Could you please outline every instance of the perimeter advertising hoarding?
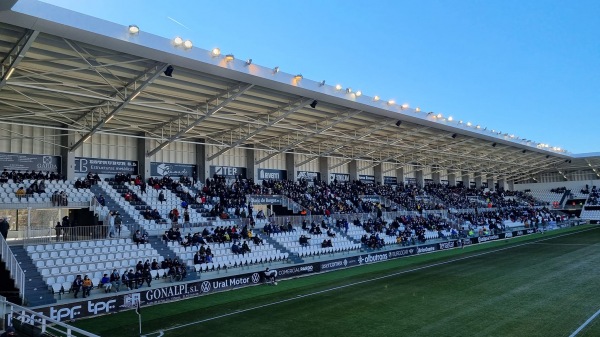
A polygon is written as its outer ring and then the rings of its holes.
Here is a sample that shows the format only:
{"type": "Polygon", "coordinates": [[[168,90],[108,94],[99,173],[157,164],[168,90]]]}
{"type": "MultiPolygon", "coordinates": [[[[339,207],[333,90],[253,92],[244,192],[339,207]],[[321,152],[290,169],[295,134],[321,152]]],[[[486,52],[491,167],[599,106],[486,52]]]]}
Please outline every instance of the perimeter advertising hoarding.
{"type": "Polygon", "coordinates": [[[223,176],[227,178],[237,178],[241,176],[242,179],[247,179],[246,168],[244,167],[218,166],[210,166],[209,172],[211,177],[215,175],[215,174],[219,176],[223,176]]]}
{"type": "Polygon", "coordinates": [[[397,185],[397,177],[385,176],[384,177],[384,184],[387,185],[397,185]]]}
{"type": "Polygon", "coordinates": [[[332,183],[335,180],[337,180],[337,182],[346,182],[350,181],[350,176],[349,174],[337,173],[330,173],[329,175],[329,179],[332,183]]]}
{"type": "Polygon", "coordinates": [[[0,153],[0,171],[6,170],[9,171],[24,171],[31,172],[32,170],[37,172],[41,171],[46,172],[53,172],[60,173],[61,169],[61,156],[42,155],[11,153],[0,153]]]}
{"type": "Polygon", "coordinates": [[[281,196],[276,195],[272,196],[253,195],[249,195],[248,197],[247,195],[247,200],[254,205],[280,205],[282,204],[282,200],[281,196]]]}
{"type": "Polygon", "coordinates": [[[138,175],[138,161],[126,160],[107,159],[83,157],[75,157],[75,166],[74,173],[87,174],[90,172],[96,174],[106,174],[111,175],[120,173],[125,175],[129,174],[134,175],[138,175]]]}
{"type": "Polygon", "coordinates": [[[193,164],[166,163],[164,162],[151,162],[151,176],[154,177],[165,177],[163,176],[178,177],[185,176],[190,177],[194,177],[197,170],[197,166],[193,164]]]}
{"type": "Polygon", "coordinates": [[[297,171],[297,178],[298,180],[302,179],[310,181],[316,179],[320,181],[321,180],[321,176],[319,172],[303,171],[297,171]]]}
{"type": "MultiPolygon", "coordinates": [[[[199,280],[191,282],[108,297],[50,306],[33,310],[60,321],[69,321],[81,318],[117,312],[134,308],[138,300],[142,306],[178,300],[205,294],[260,284],[265,280],[262,271],[243,274],[209,280],[199,280]]],[[[366,264],[381,262],[393,259],[454,248],[458,246],[458,239],[446,242],[409,247],[405,247],[385,252],[380,252],[360,255],[309,264],[295,265],[277,269],[279,279],[286,279],[319,272],[324,272],[366,264]]],[[[512,237],[527,235],[535,233],[535,229],[527,229],[465,240],[465,244],[475,244],[512,237]]]]}
{"type": "Polygon", "coordinates": [[[266,180],[276,180],[280,181],[283,180],[287,180],[287,170],[267,169],[260,168],[259,170],[258,168],[258,179],[259,181],[266,180]]]}
{"type": "Polygon", "coordinates": [[[375,176],[373,175],[359,175],[358,177],[361,182],[368,184],[374,184],[375,182],[375,176]]]}

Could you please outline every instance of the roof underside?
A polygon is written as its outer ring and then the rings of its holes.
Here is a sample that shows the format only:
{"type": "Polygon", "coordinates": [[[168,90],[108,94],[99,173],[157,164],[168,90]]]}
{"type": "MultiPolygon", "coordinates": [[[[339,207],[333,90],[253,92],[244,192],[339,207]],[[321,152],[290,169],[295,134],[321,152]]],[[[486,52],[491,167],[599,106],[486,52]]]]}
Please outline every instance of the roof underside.
{"type": "MultiPolygon", "coordinates": [[[[268,150],[271,156],[283,152],[305,153],[315,159],[321,156],[341,157],[348,161],[356,159],[373,160],[372,166],[382,162],[394,163],[397,168],[407,164],[435,167],[432,171],[441,170],[459,174],[464,170],[518,181],[565,164],[566,156],[502,141],[495,142],[459,129],[436,127],[435,123],[421,123],[410,118],[385,116],[374,109],[360,109],[315,95],[298,95],[292,90],[270,88],[260,83],[245,82],[195,69],[176,65],[172,78],[162,74],[168,63],[98,46],[91,41],[77,41],[41,31],[36,31],[0,22],[0,55],[6,72],[12,63],[15,70],[8,80],[0,83],[0,124],[24,124],[65,129],[79,141],[94,133],[114,134],[152,138],[165,145],[173,141],[198,142],[220,146],[221,150],[216,155],[226,152],[229,148],[251,144],[257,149],[268,150]],[[314,109],[309,105],[318,97],[318,103],[314,109]]],[[[268,159],[262,156],[257,162],[268,159]]]]}

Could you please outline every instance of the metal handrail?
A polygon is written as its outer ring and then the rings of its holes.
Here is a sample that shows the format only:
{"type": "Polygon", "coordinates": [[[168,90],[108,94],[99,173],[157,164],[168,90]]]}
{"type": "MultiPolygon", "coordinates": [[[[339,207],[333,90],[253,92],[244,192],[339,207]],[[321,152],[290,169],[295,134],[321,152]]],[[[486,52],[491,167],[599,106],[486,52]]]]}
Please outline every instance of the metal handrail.
{"type": "Polygon", "coordinates": [[[4,237],[0,235],[0,248],[2,261],[4,262],[9,273],[11,277],[14,281],[16,286],[19,290],[19,296],[24,303],[25,297],[25,274],[20,265],[17,259],[10,248],[4,237]]]}

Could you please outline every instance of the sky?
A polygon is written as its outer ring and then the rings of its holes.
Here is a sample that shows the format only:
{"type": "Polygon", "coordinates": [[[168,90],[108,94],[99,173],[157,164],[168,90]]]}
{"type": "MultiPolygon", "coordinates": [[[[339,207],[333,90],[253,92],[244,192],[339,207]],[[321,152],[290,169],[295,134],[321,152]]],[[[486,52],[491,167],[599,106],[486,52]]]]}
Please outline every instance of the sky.
{"type": "Polygon", "coordinates": [[[168,38],[180,37],[192,40],[195,47],[206,49],[219,47],[223,54],[233,53],[237,59],[252,58],[254,64],[269,67],[279,66],[282,72],[302,75],[306,78],[360,90],[366,95],[389,99],[474,124],[565,149],[574,154],[600,152],[600,90],[600,1],[596,0],[369,0],[256,0],[252,1],[156,0],[86,0],[44,0],[46,2],[124,25],[136,24],[144,31],[168,38]]]}

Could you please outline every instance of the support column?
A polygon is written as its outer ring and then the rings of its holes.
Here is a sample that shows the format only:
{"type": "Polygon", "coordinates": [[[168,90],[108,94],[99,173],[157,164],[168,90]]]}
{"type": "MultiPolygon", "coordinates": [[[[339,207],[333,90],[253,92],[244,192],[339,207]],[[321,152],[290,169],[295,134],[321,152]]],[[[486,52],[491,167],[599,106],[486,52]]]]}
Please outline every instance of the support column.
{"type": "Polygon", "coordinates": [[[327,183],[331,182],[330,177],[329,163],[330,163],[329,157],[321,157],[317,160],[319,160],[319,171],[321,175],[321,179],[327,183]]]}
{"type": "Polygon", "coordinates": [[[399,167],[401,168],[397,168],[395,173],[396,175],[397,181],[399,186],[403,186],[405,185],[404,176],[404,167],[399,167]]]}
{"type": "Polygon", "coordinates": [[[424,177],[423,170],[417,170],[416,172],[415,170],[415,175],[416,183],[418,186],[423,187],[424,185],[424,177]]]}
{"type": "Polygon", "coordinates": [[[471,187],[470,186],[470,176],[468,172],[462,172],[462,178],[463,186],[467,188],[471,187]]]}
{"type": "Polygon", "coordinates": [[[448,185],[451,186],[456,186],[456,178],[457,178],[455,173],[448,173],[448,185]]]}
{"type": "MultiPolygon", "coordinates": [[[[61,150],[61,163],[60,174],[68,180],[72,181],[76,179],[74,171],[75,171],[75,152],[69,152],[69,148],[76,142],[74,134],[69,134],[68,130],[62,130],[61,133],[61,139],[60,139],[62,147],[61,150]]],[[[67,127],[64,124],[63,127],[67,127]]]]}
{"type": "Polygon", "coordinates": [[[432,173],[432,177],[433,183],[438,184],[442,183],[441,182],[441,176],[440,178],[441,174],[438,172],[434,173],[432,173]]]}
{"type": "Polygon", "coordinates": [[[295,153],[291,152],[292,153],[286,153],[285,156],[286,165],[285,163],[287,174],[287,180],[294,181],[296,180],[297,174],[296,160],[295,153]]]}
{"type": "Polygon", "coordinates": [[[206,179],[209,175],[208,170],[209,169],[206,160],[207,157],[206,152],[206,145],[202,143],[204,143],[206,139],[197,139],[200,144],[196,144],[195,148],[196,152],[196,156],[195,161],[197,167],[195,180],[205,183],[206,179]]]}
{"type": "Polygon", "coordinates": [[[513,191],[514,189],[514,180],[508,180],[507,183],[507,188],[509,191],[513,191]]]}
{"type": "Polygon", "coordinates": [[[353,160],[348,163],[348,170],[350,177],[350,181],[353,181],[358,180],[358,162],[355,160],[353,160]]]}
{"type": "Polygon", "coordinates": [[[504,178],[499,178],[498,181],[499,189],[501,189],[506,190],[507,188],[506,179],[504,178]]]}
{"type": "Polygon", "coordinates": [[[494,178],[492,177],[487,177],[487,184],[489,189],[491,190],[495,190],[494,178]]]}
{"type": "Polygon", "coordinates": [[[153,148],[151,148],[151,140],[144,138],[137,138],[137,147],[138,169],[138,174],[142,176],[145,181],[151,176],[151,161],[150,157],[146,157],[146,153],[153,148]]]}
{"type": "Polygon", "coordinates": [[[476,172],[475,175],[475,187],[478,189],[482,187],[482,177],[480,172],[476,172]]]}
{"type": "Polygon", "coordinates": [[[383,166],[381,162],[374,167],[374,172],[375,180],[376,184],[380,184],[383,185],[384,183],[383,166]]]}
{"type": "Polygon", "coordinates": [[[246,151],[246,159],[247,157],[246,163],[247,177],[248,179],[252,179],[256,184],[257,180],[257,174],[255,164],[255,153],[253,144],[248,144],[247,147],[250,147],[244,151],[246,151]]]}

